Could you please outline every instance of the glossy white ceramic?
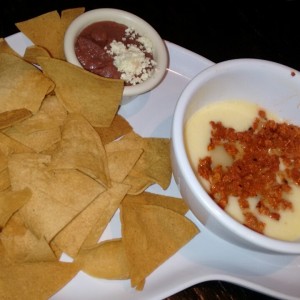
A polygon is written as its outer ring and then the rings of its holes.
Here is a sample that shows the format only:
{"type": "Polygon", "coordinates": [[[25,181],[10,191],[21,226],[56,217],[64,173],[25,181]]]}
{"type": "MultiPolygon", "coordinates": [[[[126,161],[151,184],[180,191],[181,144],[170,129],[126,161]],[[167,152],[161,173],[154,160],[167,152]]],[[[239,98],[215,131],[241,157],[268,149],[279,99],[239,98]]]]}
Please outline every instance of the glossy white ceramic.
{"type": "MultiPolygon", "coordinates": [[[[300,255],[269,254],[243,248],[227,242],[213,234],[202,225],[190,211],[187,216],[198,225],[201,231],[196,237],[161,266],[152,274],[147,279],[145,287],[141,293],[131,289],[129,280],[104,280],[93,278],[81,272],[61,290],[51,297],[51,300],[63,300],[67,299],[78,300],[108,299],[113,300],[160,300],[197,283],[213,280],[222,280],[243,286],[280,299],[295,300],[300,299],[300,288],[299,284],[300,272],[300,255]]],[[[137,101],[133,101],[121,107],[120,114],[124,116],[138,133],[146,137],[170,137],[172,120],[177,100],[181,92],[195,75],[213,64],[210,60],[172,43],[166,42],[170,55],[170,66],[164,79],[155,89],[138,97],[137,101]]],[[[6,38],[8,42],[19,54],[23,55],[26,47],[32,44],[23,34],[19,33],[6,38]]],[[[107,239],[121,236],[120,228],[119,215],[116,214],[104,233],[103,239],[107,239]]],[[[151,187],[148,191],[180,197],[179,189],[173,179],[170,186],[165,192],[156,185],[151,187]]],[[[68,261],[69,257],[63,256],[62,260],[68,261]]]]}
{"type": "Polygon", "coordinates": [[[157,63],[155,72],[149,79],[140,84],[132,86],[125,86],[124,89],[122,103],[124,105],[128,103],[140,95],[149,91],[158,85],[162,80],[166,74],[166,70],[169,62],[167,48],[164,41],[153,27],[143,19],[129,12],[117,9],[109,8],[100,8],[87,11],[75,19],[70,25],[66,31],[64,41],[64,49],[66,60],[76,65],[81,67],[79,62],[75,53],[74,45],[77,38],[81,31],[89,25],[96,22],[108,20],[117,22],[126,25],[130,28],[132,28],[142,36],[146,37],[152,41],[153,47],[153,54],[154,58],[157,63]]]}
{"type": "Polygon", "coordinates": [[[175,179],[182,195],[197,218],[210,230],[222,238],[243,247],[264,251],[291,254],[300,254],[300,240],[290,242],[277,240],[258,233],[242,225],[231,217],[213,201],[199,182],[192,168],[187,155],[184,138],[184,127],[186,122],[195,111],[210,103],[231,99],[241,99],[258,104],[262,107],[289,122],[300,125],[300,73],[288,67],[273,62],[256,59],[236,59],[215,64],[203,71],[190,81],[182,93],[175,110],[172,129],[172,162],[175,179]]]}

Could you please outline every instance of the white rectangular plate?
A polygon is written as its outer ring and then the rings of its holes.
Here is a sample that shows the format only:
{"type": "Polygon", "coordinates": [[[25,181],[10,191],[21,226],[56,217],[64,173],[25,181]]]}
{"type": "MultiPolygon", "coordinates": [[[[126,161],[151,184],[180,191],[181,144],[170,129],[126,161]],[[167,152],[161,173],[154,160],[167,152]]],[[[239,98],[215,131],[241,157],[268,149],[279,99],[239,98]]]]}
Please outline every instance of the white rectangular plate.
{"type": "MultiPolygon", "coordinates": [[[[127,300],[141,299],[145,300],[165,298],[197,283],[212,280],[221,280],[237,284],[277,298],[294,299],[300,299],[300,256],[286,255],[272,255],[243,249],[228,243],[210,233],[197,221],[190,211],[187,216],[198,225],[201,231],[195,238],[155,271],[148,277],[143,291],[137,291],[131,288],[129,280],[104,280],[93,278],[81,272],[66,286],[50,299],[52,300],[69,299],[76,300],[83,299],[90,300],[94,299],[127,300]]],[[[132,102],[122,107],[120,112],[130,123],[136,132],[145,137],[170,137],[172,118],[178,97],[190,79],[213,63],[205,58],[181,47],[166,41],[170,57],[170,65],[166,76],[162,83],[154,90],[139,97],[132,102]]],[[[16,51],[22,55],[26,47],[32,43],[20,32],[5,39],[16,51]]],[[[120,225],[117,212],[106,230],[102,239],[107,239],[120,236],[120,225]]],[[[148,191],[175,196],[181,196],[173,179],[170,187],[165,192],[157,185],[152,186],[148,191]]]]}

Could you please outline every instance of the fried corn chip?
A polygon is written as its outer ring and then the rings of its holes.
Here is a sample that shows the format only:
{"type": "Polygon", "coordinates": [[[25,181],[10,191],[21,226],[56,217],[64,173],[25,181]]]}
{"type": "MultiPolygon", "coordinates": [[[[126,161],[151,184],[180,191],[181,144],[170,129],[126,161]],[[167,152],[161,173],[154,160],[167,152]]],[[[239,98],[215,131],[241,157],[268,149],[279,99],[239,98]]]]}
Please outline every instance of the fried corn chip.
{"type": "Polygon", "coordinates": [[[143,138],[136,133],[127,120],[117,113],[123,96],[124,81],[104,78],[64,61],[63,39],[66,28],[74,19],[86,10],[82,7],[61,11],[61,17],[56,10],[15,24],[34,44],[26,49],[23,57],[16,53],[5,40],[0,38],[0,280],[0,299],[48,299],[72,279],[80,270],[94,277],[119,280],[130,279],[131,286],[138,290],[143,290],[147,277],[195,236],[200,231],[185,215],[188,209],[183,199],[146,192],[147,187],[156,183],[166,190],[171,180],[171,166],[169,154],[169,138],[143,138]],[[104,233],[114,216],[120,215],[121,237],[104,241],[104,233]],[[73,258],[73,263],[60,262],[64,253],[73,258]]]}
{"type": "Polygon", "coordinates": [[[14,262],[28,262],[49,261],[53,261],[57,260],[52,250],[47,242],[44,237],[38,238],[25,225],[19,213],[13,215],[6,225],[1,233],[1,237],[3,245],[5,249],[10,260],[14,262]]]}
{"type": "Polygon", "coordinates": [[[20,58],[10,54],[4,53],[0,53],[0,113],[20,109],[27,109],[33,113],[37,112],[44,98],[49,92],[53,90],[54,86],[53,82],[51,80],[44,76],[42,72],[32,65],[26,62],[20,58]]]}
{"type": "Polygon", "coordinates": [[[7,168],[7,164],[8,160],[7,154],[6,156],[0,148],[0,172],[1,172],[7,168]]]}
{"type": "Polygon", "coordinates": [[[12,191],[1,192],[0,195],[0,231],[5,226],[7,222],[15,212],[21,208],[31,197],[32,194],[29,188],[24,189],[16,192],[12,191]]]}
{"type": "Polygon", "coordinates": [[[51,262],[43,262],[28,263],[0,264],[0,299],[48,299],[52,296],[70,281],[79,272],[79,268],[77,264],[57,261],[51,262]]]}
{"type": "Polygon", "coordinates": [[[40,112],[43,112],[47,114],[51,117],[53,123],[58,125],[61,126],[63,125],[66,119],[68,113],[67,112],[63,105],[59,100],[55,94],[51,94],[53,95],[47,95],[44,99],[42,103],[40,108],[40,112]]]}
{"type": "Polygon", "coordinates": [[[6,128],[12,126],[17,123],[26,119],[32,116],[32,112],[27,109],[23,108],[19,108],[21,109],[17,109],[0,113],[0,129],[6,128]]]}
{"type": "Polygon", "coordinates": [[[173,255],[199,233],[199,230],[193,222],[184,216],[166,208],[154,205],[145,205],[141,204],[135,205],[134,204],[121,205],[121,219],[123,240],[130,268],[131,287],[139,287],[143,282],[152,272],[173,255]]]}
{"type": "Polygon", "coordinates": [[[80,7],[76,8],[67,9],[62,11],[60,17],[58,11],[52,11],[28,20],[16,23],[16,27],[32,41],[34,45],[29,47],[25,50],[24,59],[33,63],[37,63],[36,57],[41,56],[50,56],[61,59],[65,59],[63,47],[63,41],[64,35],[66,30],[69,25],[74,19],[85,11],[85,7],[80,7]],[[51,28],[51,31],[48,30],[51,28]]]}
{"type": "Polygon", "coordinates": [[[58,48],[60,53],[58,57],[56,57],[65,60],[64,48],[63,45],[64,45],[63,41],[65,33],[68,27],[72,21],[80,15],[85,12],[85,8],[83,7],[78,7],[76,8],[72,8],[61,11],[61,34],[60,39],[61,37],[61,42],[59,43],[58,48]]]}
{"type": "Polygon", "coordinates": [[[58,234],[53,240],[57,247],[72,257],[75,257],[78,253],[83,243],[87,246],[87,241],[85,242],[88,236],[96,237],[93,243],[96,244],[102,233],[120,205],[129,188],[128,186],[121,184],[114,183],[113,187],[103,192],[84,209],[64,228],[58,234]]]}
{"type": "Polygon", "coordinates": [[[27,47],[23,56],[23,59],[32,64],[38,64],[37,57],[41,57],[40,56],[44,57],[49,57],[51,56],[49,52],[44,48],[40,46],[33,45],[28,47],[27,47]]]}
{"type": "Polygon", "coordinates": [[[15,140],[0,132],[0,149],[3,154],[7,156],[8,156],[14,153],[23,153],[34,152],[33,150],[21,143],[15,140]]]}
{"type": "Polygon", "coordinates": [[[130,188],[129,186],[123,184],[113,183],[113,186],[104,193],[100,195],[99,199],[97,199],[97,203],[94,203],[102,210],[101,215],[99,209],[99,214],[96,222],[89,232],[84,241],[80,249],[80,250],[92,248],[97,244],[105,229],[116,212],[120,206],[121,202],[130,188]]]}
{"type": "Polygon", "coordinates": [[[125,151],[137,149],[142,149],[143,153],[141,157],[129,174],[124,180],[124,183],[130,185],[131,187],[129,194],[137,195],[142,192],[151,185],[156,183],[160,185],[163,189],[167,189],[171,181],[172,171],[169,153],[169,139],[165,138],[143,138],[134,132],[130,132],[122,137],[122,139],[115,141],[116,145],[112,143],[106,148],[109,153],[111,146],[116,150],[121,150],[125,151]]]}
{"type": "Polygon", "coordinates": [[[46,150],[54,144],[61,140],[61,132],[60,127],[51,116],[46,113],[40,111],[33,116],[8,128],[3,131],[6,135],[19,142],[23,144],[37,152],[40,152],[46,150]]]}
{"type": "Polygon", "coordinates": [[[29,186],[32,192],[32,198],[19,211],[27,227],[39,238],[44,236],[48,242],[78,214],[83,209],[98,195],[103,191],[103,187],[97,182],[90,177],[76,170],[63,170],[49,171],[48,166],[52,157],[47,155],[31,153],[24,153],[12,155],[8,163],[8,167],[11,179],[11,185],[14,190],[19,190],[29,186]]]}
{"type": "Polygon", "coordinates": [[[64,59],[63,44],[63,39],[65,31],[68,26],[74,19],[85,11],[85,8],[81,7],[77,8],[69,9],[62,11],[60,18],[59,12],[55,10],[21,22],[18,22],[15,24],[18,29],[31,40],[34,45],[40,46],[48,50],[52,57],[62,59],[64,59]]]}
{"type": "Polygon", "coordinates": [[[115,279],[120,280],[129,278],[129,267],[127,258],[125,250],[122,239],[118,238],[101,242],[96,246],[94,248],[82,250],[75,260],[79,264],[81,269],[86,273],[94,277],[102,278],[107,279],[115,279]]]}
{"type": "Polygon", "coordinates": [[[87,120],[81,114],[69,114],[67,117],[62,130],[62,137],[59,149],[53,156],[52,161],[49,167],[52,169],[76,169],[81,171],[91,177],[100,181],[103,185],[107,187],[111,185],[106,152],[99,136],[87,120]]]}
{"type": "Polygon", "coordinates": [[[2,192],[8,190],[10,187],[10,180],[8,170],[6,167],[5,169],[3,169],[0,173],[0,192],[2,192]]]}
{"type": "Polygon", "coordinates": [[[106,151],[108,160],[108,166],[111,179],[117,182],[123,182],[126,177],[130,172],[143,153],[142,149],[131,150],[125,151],[113,151],[112,147],[110,147],[109,151],[106,151]]]}
{"type": "Polygon", "coordinates": [[[31,40],[33,44],[44,47],[46,49],[51,53],[52,57],[60,57],[60,49],[59,45],[61,45],[62,40],[61,36],[62,36],[60,16],[57,11],[52,11],[47,13],[46,13],[25,21],[19,22],[15,24],[18,29],[31,40]],[[48,29],[51,28],[51,30],[48,29]]]}
{"type": "Polygon", "coordinates": [[[187,213],[189,209],[187,205],[183,199],[165,195],[156,194],[148,192],[147,193],[146,191],[142,193],[137,195],[126,195],[126,196],[122,202],[123,206],[127,204],[138,204],[151,205],[155,205],[167,208],[172,210],[183,215],[187,213]]]}
{"type": "Polygon", "coordinates": [[[133,130],[131,126],[125,118],[120,115],[116,114],[110,126],[108,127],[95,127],[95,129],[100,136],[103,144],[105,145],[113,141],[130,132],[133,130]]]}
{"type": "Polygon", "coordinates": [[[0,38],[0,53],[6,53],[14,55],[20,57],[20,55],[14,50],[13,50],[4,38],[0,38]]]}
{"type": "Polygon", "coordinates": [[[104,78],[64,61],[56,59],[43,57],[39,57],[38,62],[44,72],[55,84],[55,92],[57,96],[70,113],[80,113],[95,127],[106,127],[110,126],[118,110],[122,98],[124,83],[122,80],[110,79],[104,78]]]}

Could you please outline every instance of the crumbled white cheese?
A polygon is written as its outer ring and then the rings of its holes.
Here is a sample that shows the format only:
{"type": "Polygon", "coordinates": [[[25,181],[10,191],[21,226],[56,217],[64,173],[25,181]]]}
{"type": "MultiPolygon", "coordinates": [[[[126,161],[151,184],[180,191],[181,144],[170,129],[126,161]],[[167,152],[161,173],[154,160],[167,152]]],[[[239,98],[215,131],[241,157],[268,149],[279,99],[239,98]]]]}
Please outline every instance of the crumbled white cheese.
{"type": "MultiPolygon", "coordinates": [[[[114,60],[114,64],[117,69],[121,74],[121,79],[133,85],[140,83],[146,80],[151,76],[155,69],[156,63],[153,59],[146,57],[145,53],[152,53],[153,49],[151,41],[148,38],[140,36],[131,28],[127,28],[125,31],[125,35],[128,39],[132,40],[136,40],[142,45],[138,46],[134,44],[130,44],[126,45],[122,42],[112,41],[110,44],[110,48],[106,49],[107,53],[113,56],[114,60]]],[[[126,42],[126,37],[121,40],[126,42]]]]}

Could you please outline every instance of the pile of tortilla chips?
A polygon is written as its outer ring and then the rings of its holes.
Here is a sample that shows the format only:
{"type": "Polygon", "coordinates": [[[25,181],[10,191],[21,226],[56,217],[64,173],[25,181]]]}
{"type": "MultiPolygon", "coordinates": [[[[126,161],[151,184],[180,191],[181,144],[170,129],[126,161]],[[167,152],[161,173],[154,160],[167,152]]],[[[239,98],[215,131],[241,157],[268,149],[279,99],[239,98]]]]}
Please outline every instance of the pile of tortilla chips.
{"type": "Polygon", "coordinates": [[[129,279],[132,287],[142,291],[146,279],[151,273],[193,238],[200,231],[185,215],[188,209],[182,199],[150,193],[145,190],[151,185],[158,184],[164,189],[168,188],[172,176],[169,154],[169,138],[144,138],[138,135],[126,120],[118,113],[123,91],[123,81],[105,79],[68,63],[64,59],[62,48],[63,35],[67,26],[75,17],[84,12],[83,7],[64,11],[59,15],[56,11],[16,24],[19,29],[32,40],[35,46],[27,48],[23,58],[13,51],[4,39],[0,39],[0,299],[47,299],[63,287],[81,270],[92,276],[104,279],[129,279]],[[101,241],[101,236],[117,211],[120,212],[121,237],[101,241]],[[71,257],[73,262],[65,262],[60,259],[63,253],[71,257]]]}

